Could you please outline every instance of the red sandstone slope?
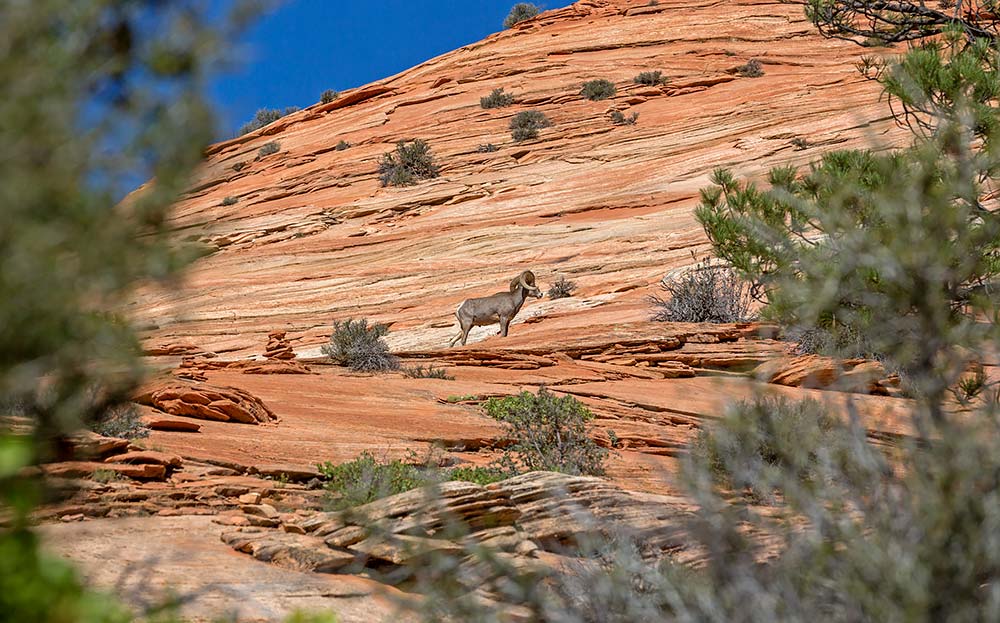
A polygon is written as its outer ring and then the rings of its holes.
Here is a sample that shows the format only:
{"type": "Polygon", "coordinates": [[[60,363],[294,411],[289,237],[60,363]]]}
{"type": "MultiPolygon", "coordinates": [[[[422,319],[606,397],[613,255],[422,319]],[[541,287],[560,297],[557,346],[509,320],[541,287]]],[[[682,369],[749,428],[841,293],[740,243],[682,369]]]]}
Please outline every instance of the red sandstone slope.
{"type": "MultiPolygon", "coordinates": [[[[210,351],[256,353],[270,329],[286,330],[300,354],[326,340],[332,320],[362,315],[394,323],[393,346],[404,349],[443,348],[452,334],[453,310],[463,298],[496,292],[518,270],[533,268],[544,288],[561,274],[579,283],[577,298],[529,303],[519,320],[543,315],[541,327],[559,333],[561,321],[603,306],[605,319],[638,320],[646,316],[643,300],[668,268],[692,262],[692,252],[705,252],[704,236],[692,215],[698,192],[715,166],[728,166],[746,174],[760,174],[772,165],[807,162],[828,149],[901,143],[875,86],[862,80],[852,65],[866,50],[852,44],[822,39],[804,18],[801,5],[762,0],[663,0],[653,8],[638,0],[582,0],[382,81],[346,92],[330,104],[312,106],[248,135],[214,146],[195,186],[176,209],[173,221],[181,238],[210,242],[218,251],[194,265],[182,293],[145,292],[137,297],[135,316],[157,327],[148,334],[148,343],[190,342],[210,351]],[[428,140],[442,168],[441,178],[406,188],[379,188],[377,159],[402,138],[428,140]],[[537,139],[515,145],[506,129],[511,115],[530,108],[543,111],[555,124],[537,139]],[[615,81],[619,93],[611,100],[592,102],[579,97],[580,83],[598,77],[615,81]],[[483,110],[478,99],[499,86],[517,96],[516,106],[483,110]],[[645,70],[662,70],[667,82],[659,88],[633,84],[632,77],[645,70]],[[607,117],[611,109],[641,113],[636,126],[614,126],[607,117]],[[764,77],[743,78],[734,70],[753,57],[763,62],[764,77]],[[256,160],[257,150],[267,141],[280,141],[281,152],[256,160]],[[496,153],[475,153],[478,144],[499,145],[496,153]],[[341,139],[354,145],[343,152],[333,148],[341,139]],[[234,206],[219,205],[227,195],[240,199],[234,206]]],[[[483,327],[472,334],[473,342],[491,333],[483,327]]]]}

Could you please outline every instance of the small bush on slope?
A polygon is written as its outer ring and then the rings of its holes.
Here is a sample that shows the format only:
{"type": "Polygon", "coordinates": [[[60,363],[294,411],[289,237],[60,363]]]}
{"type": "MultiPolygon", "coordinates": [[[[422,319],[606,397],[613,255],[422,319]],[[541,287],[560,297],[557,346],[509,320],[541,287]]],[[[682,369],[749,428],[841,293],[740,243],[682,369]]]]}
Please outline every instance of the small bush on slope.
{"type": "Polygon", "coordinates": [[[674,322],[704,322],[719,323],[742,322],[752,319],[750,311],[751,300],[748,287],[740,281],[737,275],[731,269],[709,266],[702,264],[687,272],[664,283],[663,287],[670,296],[666,300],[656,296],[650,297],[655,311],[652,319],[657,321],[674,322]]]}
{"type": "Polygon", "coordinates": [[[439,174],[439,167],[434,163],[434,159],[429,146],[426,142],[417,139],[410,142],[398,141],[395,151],[384,153],[379,164],[379,178],[382,186],[407,186],[416,184],[417,180],[436,178],[439,174]]]}
{"type": "Polygon", "coordinates": [[[540,14],[541,10],[537,5],[521,2],[514,5],[503,23],[504,28],[510,28],[518,23],[534,17],[540,14]]]}
{"type": "Polygon", "coordinates": [[[587,424],[594,416],[589,410],[572,396],[556,396],[542,387],[536,395],[526,391],[518,395],[489,399],[482,405],[487,414],[505,425],[506,435],[513,443],[505,451],[501,464],[508,472],[517,473],[533,471],[555,471],[575,475],[603,475],[607,451],[597,445],[589,435],[587,424]]]}
{"type": "Polygon", "coordinates": [[[487,96],[481,98],[480,101],[482,109],[488,109],[508,107],[514,103],[514,96],[504,92],[504,88],[496,88],[487,96]]]}
{"type": "Polygon", "coordinates": [[[585,98],[592,101],[597,101],[611,98],[616,95],[616,87],[611,81],[604,79],[597,79],[585,82],[581,90],[581,95],[585,98]]]}
{"type": "Polygon", "coordinates": [[[531,110],[518,112],[511,120],[509,127],[511,131],[513,139],[517,142],[530,139],[537,138],[540,129],[550,127],[551,123],[547,117],[539,111],[531,110]]]}
{"type": "Polygon", "coordinates": [[[333,361],[357,371],[374,372],[399,369],[399,360],[392,355],[383,337],[388,333],[388,326],[383,324],[368,325],[367,319],[356,320],[350,319],[342,322],[338,321],[334,323],[334,328],[329,344],[323,346],[321,350],[333,361]]]}

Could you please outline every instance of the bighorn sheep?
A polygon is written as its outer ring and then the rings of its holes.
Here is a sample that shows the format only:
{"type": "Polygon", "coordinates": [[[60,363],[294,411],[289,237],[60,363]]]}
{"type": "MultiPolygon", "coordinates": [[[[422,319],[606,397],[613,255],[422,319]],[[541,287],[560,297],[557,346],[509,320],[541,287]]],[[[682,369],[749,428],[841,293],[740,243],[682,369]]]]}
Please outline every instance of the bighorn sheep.
{"type": "Polygon", "coordinates": [[[453,346],[460,340],[462,345],[466,344],[468,334],[472,327],[490,325],[498,321],[501,327],[500,335],[507,337],[510,322],[519,311],[528,296],[543,297],[542,293],[535,285],[535,275],[530,271],[524,271],[510,282],[509,292],[503,292],[480,298],[467,299],[459,306],[455,313],[459,323],[460,332],[448,345],[453,346]]]}

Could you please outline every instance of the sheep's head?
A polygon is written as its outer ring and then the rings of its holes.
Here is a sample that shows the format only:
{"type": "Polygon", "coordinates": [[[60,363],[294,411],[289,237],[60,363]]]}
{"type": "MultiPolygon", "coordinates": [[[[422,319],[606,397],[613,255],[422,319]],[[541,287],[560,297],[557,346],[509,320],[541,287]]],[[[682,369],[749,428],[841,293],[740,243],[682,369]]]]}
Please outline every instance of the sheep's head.
{"type": "Polygon", "coordinates": [[[530,271],[525,271],[510,281],[510,292],[514,292],[517,288],[522,287],[525,289],[528,295],[538,298],[542,298],[543,295],[539,288],[536,287],[534,274],[530,271]]]}

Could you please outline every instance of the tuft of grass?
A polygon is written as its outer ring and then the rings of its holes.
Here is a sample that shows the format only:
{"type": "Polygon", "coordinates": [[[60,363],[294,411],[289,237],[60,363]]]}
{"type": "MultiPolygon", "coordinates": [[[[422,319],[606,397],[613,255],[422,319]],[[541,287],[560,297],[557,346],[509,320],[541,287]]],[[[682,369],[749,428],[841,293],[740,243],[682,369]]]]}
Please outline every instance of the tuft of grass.
{"type": "Polygon", "coordinates": [[[350,319],[342,322],[336,321],[329,343],[320,348],[333,362],[346,366],[355,371],[373,372],[399,369],[399,361],[391,352],[383,337],[388,333],[388,325],[376,324],[369,326],[367,319],[356,320],[350,319]]]}
{"type": "Polygon", "coordinates": [[[616,95],[616,87],[611,81],[604,79],[596,79],[584,83],[580,92],[583,97],[592,101],[597,101],[609,99],[616,95]]]}
{"type": "Polygon", "coordinates": [[[694,268],[664,283],[663,288],[668,294],[670,298],[663,299],[655,295],[649,298],[654,308],[653,320],[664,322],[694,322],[727,323],[748,321],[753,317],[750,310],[752,300],[749,289],[731,269],[701,264],[694,268]]]}
{"type": "Polygon", "coordinates": [[[541,11],[539,7],[530,3],[522,2],[514,5],[505,19],[503,23],[504,28],[508,29],[521,22],[539,15],[541,11]]]}
{"type": "Polygon", "coordinates": [[[476,152],[479,153],[490,153],[494,152],[499,151],[499,147],[490,143],[482,144],[477,147],[476,152]]]}
{"type": "Polygon", "coordinates": [[[475,401],[481,400],[479,396],[470,394],[471,395],[450,395],[446,398],[446,402],[453,403],[475,401]]]}
{"type": "Polygon", "coordinates": [[[611,120],[614,125],[635,125],[639,116],[639,112],[632,112],[632,114],[628,116],[617,110],[613,110],[610,115],[611,120]]]}
{"type": "Polygon", "coordinates": [[[496,88],[487,96],[481,98],[480,101],[482,109],[488,109],[501,108],[511,106],[514,102],[514,96],[504,92],[504,88],[496,88]]]}
{"type": "Polygon", "coordinates": [[[127,480],[127,478],[116,471],[109,469],[96,469],[91,476],[91,480],[99,483],[106,484],[113,482],[118,482],[127,480]]]}
{"type": "Polygon", "coordinates": [[[413,378],[430,378],[446,380],[454,380],[453,376],[448,375],[444,368],[436,368],[432,366],[426,366],[419,365],[415,367],[402,368],[402,372],[408,377],[413,378]]]}
{"type": "Polygon", "coordinates": [[[664,82],[662,71],[643,71],[634,78],[634,83],[650,86],[658,86],[664,82]]]}
{"type": "Polygon", "coordinates": [[[236,204],[240,200],[235,196],[227,196],[222,200],[220,205],[225,206],[230,206],[236,204]]]}
{"type": "Polygon", "coordinates": [[[344,140],[340,140],[335,146],[334,149],[337,151],[343,151],[348,149],[352,147],[351,143],[344,140]]]}
{"type": "Polygon", "coordinates": [[[537,138],[539,134],[539,130],[551,126],[551,122],[542,112],[534,110],[518,112],[511,120],[509,127],[511,131],[513,139],[517,142],[537,138]]]}
{"type": "Polygon", "coordinates": [[[103,436],[127,439],[137,439],[149,437],[150,429],[142,421],[135,405],[131,403],[125,403],[110,408],[97,421],[90,423],[90,429],[103,436]]]}
{"type": "Polygon", "coordinates": [[[570,297],[577,287],[575,282],[566,280],[564,276],[560,276],[560,278],[551,285],[547,293],[550,299],[556,299],[570,297]]]}
{"type": "Polygon", "coordinates": [[[416,184],[418,180],[435,178],[439,176],[440,169],[435,163],[429,145],[423,140],[417,139],[410,142],[399,141],[394,151],[383,154],[379,164],[379,178],[382,186],[407,186],[416,184]]]}
{"type": "Polygon", "coordinates": [[[486,414],[504,424],[506,436],[511,442],[499,464],[509,473],[520,473],[532,471],[553,471],[576,475],[602,475],[607,454],[591,437],[588,430],[588,422],[594,418],[589,409],[570,395],[560,397],[541,387],[536,395],[526,391],[514,396],[488,399],[482,406],[486,414]]]}
{"type": "Polygon", "coordinates": [[[339,93],[335,90],[331,89],[327,89],[322,92],[320,98],[320,103],[326,104],[334,101],[339,97],[339,93]]]}
{"type": "Polygon", "coordinates": [[[258,151],[258,157],[262,158],[280,151],[280,143],[276,141],[272,141],[263,145],[258,151]]]}
{"type": "Polygon", "coordinates": [[[808,140],[802,137],[794,137],[790,141],[797,151],[806,150],[810,145],[808,140]]]}
{"type": "Polygon", "coordinates": [[[736,73],[743,77],[753,78],[760,77],[764,75],[762,64],[756,59],[750,59],[747,63],[736,68],[736,73]]]}

